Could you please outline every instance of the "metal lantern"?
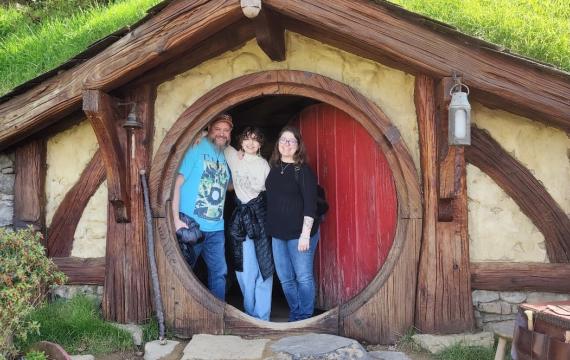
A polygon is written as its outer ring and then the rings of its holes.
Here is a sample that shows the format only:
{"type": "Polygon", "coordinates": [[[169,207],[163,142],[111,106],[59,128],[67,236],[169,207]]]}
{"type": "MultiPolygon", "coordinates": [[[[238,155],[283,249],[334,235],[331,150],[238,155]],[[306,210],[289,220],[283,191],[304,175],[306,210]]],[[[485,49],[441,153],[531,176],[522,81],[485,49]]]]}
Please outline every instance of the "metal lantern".
{"type": "Polygon", "coordinates": [[[468,101],[469,89],[468,87],[460,82],[458,82],[450,89],[451,101],[449,106],[448,127],[448,139],[449,145],[470,145],[471,143],[470,134],[471,118],[471,107],[468,101]],[[463,91],[465,88],[466,92],[463,91]]]}
{"type": "Polygon", "coordinates": [[[242,0],[240,1],[241,7],[243,12],[246,17],[251,19],[256,17],[259,13],[261,9],[261,0],[242,0]]]}

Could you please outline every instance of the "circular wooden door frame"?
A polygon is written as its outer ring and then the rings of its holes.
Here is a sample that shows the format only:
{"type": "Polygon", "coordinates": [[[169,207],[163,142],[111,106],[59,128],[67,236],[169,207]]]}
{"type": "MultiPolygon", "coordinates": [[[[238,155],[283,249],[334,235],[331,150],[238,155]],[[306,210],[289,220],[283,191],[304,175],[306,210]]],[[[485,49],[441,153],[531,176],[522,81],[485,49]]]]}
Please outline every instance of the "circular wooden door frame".
{"type": "MultiPolygon", "coordinates": [[[[415,236],[411,219],[420,219],[422,212],[418,176],[411,156],[402,139],[398,130],[378,106],[347,85],[321,75],[302,71],[280,70],[272,70],[245,75],[220,85],[201,97],[178,118],[163,140],[153,160],[150,175],[151,203],[154,217],[162,219],[160,228],[162,245],[168,250],[169,262],[174,266],[178,264],[186,264],[178,247],[171,217],[170,200],[174,185],[176,172],[186,150],[198,134],[215,115],[243,102],[263,96],[272,95],[294,95],[308,97],[334,106],[347,113],[362,125],[379,145],[387,159],[393,173],[398,202],[398,210],[396,230],[392,247],[385,262],[372,281],[358,294],[338,308],[332,309],[318,317],[325,316],[329,313],[339,312],[341,318],[357,310],[379,291],[392,272],[409,235],[415,236]]],[[[200,282],[186,265],[173,270],[187,291],[193,294],[198,302],[212,312],[224,311],[226,304],[236,316],[238,310],[214,297],[200,282]]],[[[300,327],[306,327],[309,321],[299,322],[300,327]]],[[[288,329],[295,329],[297,323],[291,323],[288,329]]],[[[254,321],[259,327],[266,322],[254,321]]]]}

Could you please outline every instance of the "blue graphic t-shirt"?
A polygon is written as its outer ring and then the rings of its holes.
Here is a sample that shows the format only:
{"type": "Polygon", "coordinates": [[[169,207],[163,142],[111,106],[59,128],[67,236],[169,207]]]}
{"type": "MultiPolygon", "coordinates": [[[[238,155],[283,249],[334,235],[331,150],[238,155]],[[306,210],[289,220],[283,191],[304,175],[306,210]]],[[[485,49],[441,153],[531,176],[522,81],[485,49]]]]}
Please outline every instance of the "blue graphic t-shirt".
{"type": "Polygon", "coordinates": [[[200,143],[189,149],[185,154],[178,172],[185,177],[180,190],[180,211],[195,219],[199,225],[201,231],[217,231],[224,230],[224,224],[223,213],[226,190],[230,179],[230,172],[223,151],[219,151],[208,139],[204,138],[200,143]]]}

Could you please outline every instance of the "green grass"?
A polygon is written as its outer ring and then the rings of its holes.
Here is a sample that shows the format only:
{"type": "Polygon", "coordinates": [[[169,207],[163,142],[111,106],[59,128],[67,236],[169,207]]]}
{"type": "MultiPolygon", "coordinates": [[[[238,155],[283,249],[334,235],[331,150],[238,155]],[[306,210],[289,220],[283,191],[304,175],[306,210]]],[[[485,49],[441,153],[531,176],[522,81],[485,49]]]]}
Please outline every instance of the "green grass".
{"type": "Polygon", "coordinates": [[[434,357],[438,360],[493,360],[495,356],[495,350],[491,348],[477,347],[470,347],[459,345],[454,346],[450,347],[439,353],[434,357]]]}
{"type": "Polygon", "coordinates": [[[54,5],[38,9],[31,6],[0,5],[0,95],[6,93],[16,86],[58,66],[84,50],[92,43],[127,25],[132,24],[145,15],[148,8],[160,2],[160,0],[119,0],[111,1],[107,4],[93,0],[51,0],[54,5]]]}
{"type": "Polygon", "coordinates": [[[117,328],[102,320],[98,307],[93,299],[83,296],[77,296],[68,301],[61,300],[45,305],[33,312],[31,319],[40,323],[40,333],[30,336],[24,341],[17,340],[16,345],[21,349],[27,349],[35,342],[45,340],[60,344],[68,353],[73,354],[85,353],[94,354],[100,354],[121,351],[131,350],[133,346],[131,335],[127,332],[117,328]]]}
{"type": "Polygon", "coordinates": [[[428,0],[389,0],[409,10],[455,26],[461,31],[468,34],[505,47],[516,53],[550,63],[566,71],[570,71],[570,6],[567,0],[428,0]]]}

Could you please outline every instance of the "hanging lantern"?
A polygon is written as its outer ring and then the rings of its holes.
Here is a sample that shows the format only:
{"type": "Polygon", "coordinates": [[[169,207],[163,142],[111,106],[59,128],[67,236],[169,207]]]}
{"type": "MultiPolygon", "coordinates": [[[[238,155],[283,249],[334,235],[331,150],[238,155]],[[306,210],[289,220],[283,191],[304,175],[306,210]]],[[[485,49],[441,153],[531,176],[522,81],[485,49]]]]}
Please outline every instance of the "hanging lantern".
{"type": "Polygon", "coordinates": [[[259,13],[261,9],[261,0],[242,0],[240,1],[241,7],[243,12],[246,17],[251,19],[256,17],[259,13]]]}
{"type": "Polygon", "coordinates": [[[449,145],[470,145],[471,143],[470,137],[471,117],[471,107],[468,101],[469,89],[466,85],[462,84],[460,80],[456,80],[456,84],[450,89],[451,101],[449,106],[448,127],[448,139],[449,145]]]}

